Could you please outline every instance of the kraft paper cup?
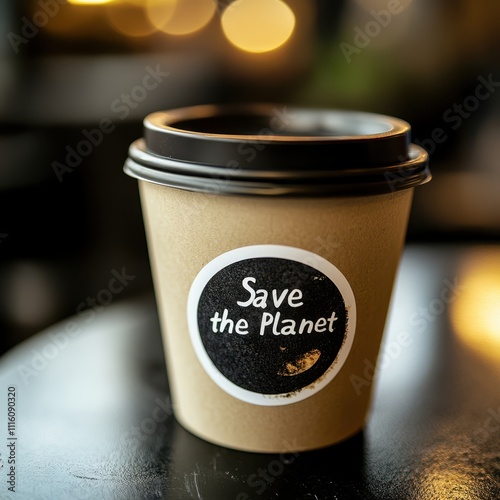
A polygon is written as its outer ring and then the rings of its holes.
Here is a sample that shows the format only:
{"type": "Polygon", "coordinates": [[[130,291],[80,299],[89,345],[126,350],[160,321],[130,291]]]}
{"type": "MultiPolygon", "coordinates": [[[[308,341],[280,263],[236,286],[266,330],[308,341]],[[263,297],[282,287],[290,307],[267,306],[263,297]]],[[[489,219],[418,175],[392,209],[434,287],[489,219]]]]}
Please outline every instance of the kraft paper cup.
{"type": "Polygon", "coordinates": [[[365,376],[366,365],[376,362],[397,265],[402,251],[414,187],[430,181],[426,151],[410,143],[410,127],[406,122],[386,116],[346,111],[298,109],[268,105],[201,106],[151,114],[145,120],[145,138],[132,143],[124,172],[138,179],[176,419],[189,431],[209,441],[232,448],[258,452],[292,452],[320,448],[342,441],[363,429],[369,408],[372,379],[365,376]]]}

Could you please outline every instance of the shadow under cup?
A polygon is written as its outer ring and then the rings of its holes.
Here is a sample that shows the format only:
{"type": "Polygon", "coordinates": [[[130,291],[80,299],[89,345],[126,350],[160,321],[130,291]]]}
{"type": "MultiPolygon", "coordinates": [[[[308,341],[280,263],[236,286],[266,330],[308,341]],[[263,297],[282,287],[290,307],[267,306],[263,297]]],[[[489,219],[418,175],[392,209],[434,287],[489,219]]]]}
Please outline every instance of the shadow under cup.
{"type": "Polygon", "coordinates": [[[316,110],[267,105],[201,106],[156,113],[145,118],[145,136],[131,145],[124,172],[138,179],[175,413],[180,423],[195,434],[217,444],[248,451],[267,452],[299,451],[324,447],[345,439],[363,428],[369,407],[371,380],[364,375],[367,364],[376,362],[396,270],[403,245],[414,187],[430,181],[426,151],[410,143],[410,127],[406,122],[382,115],[334,110],[316,110]]]}

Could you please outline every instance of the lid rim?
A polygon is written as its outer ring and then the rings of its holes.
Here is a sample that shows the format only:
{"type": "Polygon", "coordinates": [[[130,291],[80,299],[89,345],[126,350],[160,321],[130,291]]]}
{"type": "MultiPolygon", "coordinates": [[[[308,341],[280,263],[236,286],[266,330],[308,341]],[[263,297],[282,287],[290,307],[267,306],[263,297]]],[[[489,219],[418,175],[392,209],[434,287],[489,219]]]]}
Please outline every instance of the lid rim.
{"type": "Polygon", "coordinates": [[[244,104],[240,105],[204,105],[153,113],[144,119],[144,137],[131,144],[124,169],[126,173],[138,179],[183,189],[224,194],[333,196],[379,194],[412,188],[430,180],[427,151],[410,142],[411,127],[407,122],[389,116],[353,111],[298,108],[266,104],[244,104]],[[274,133],[270,128],[266,129],[272,134],[228,134],[220,131],[229,127],[250,131],[267,119],[271,128],[277,112],[296,120],[274,133]],[[337,132],[356,131],[377,133],[333,134],[337,132]],[[298,130],[306,135],[292,135],[298,130]],[[187,128],[175,128],[176,123],[187,128]]]}
{"type": "Polygon", "coordinates": [[[410,143],[411,128],[407,122],[390,116],[361,112],[340,110],[299,108],[268,104],[242,104],[238,105],[203,105],[153,113],[144,119],[144,136],[147,146],[147,151],[153,154],[182,161],[224,166],[230,162],[238,162],[240,166],[254,170],[265,168],[271,163],[275,169],[289,170],[300,169],[308,161],[322,166],[325,157],[334,155],[341,158],[345,167],[360,164],[390,164],[407,155],[407,150],[410,143]],[[242,130],[246,133],[227,133],[228,129],[242,130]]]}
{"type": "Polygon", "coordinates": [[[259,169],[252,170],[233,165],[225,166],[202,164],[194,162],[180,161],[172,158],[164,157],[145,151],[144,139],[138,139],[132,143],[129,149],[129,157],[139,164],[156,169],[188,175],[195,175],[207,178],[212,178],[216,175],[228,177],[256,179],[260,178],[273,179],[299,179],[308,180],[318,178],[336,178],[350,176],[374,175],[381,172],[391,174],[415,169],[419,164],[427,163],[426,152],[420,147],[414,144],[410,145],[408,159],[399,163],[389,165],[351,166],[347,169],[340,168],[317,170],[311,170],[304,168],[285,171],[280,169],[259,169]]]}
{"type": "MultiPolygon", "coordinates": [[[[378,117],[379,123],[383,121],[392,125],[391,129],[379,133],[352,135],[348,134],[342,135],[281,135],[277,132],[273,135],[265,136],[271,144],[279,143],[279,141],[311,144],[335,142],[374,140],[394,137],[405,136],[412,130],[408,123],[400,119],[381,114],[335,110],[306,110],[313,112],[327,112],[347,115],[356,113],[357,117],[364,116],[372,120],[378,117]]],[[[231,142],[252,141],[263,141],[263,134],[241,134],[219,133],[202,132],[177,128],[164,122],[167,117],[172,123],[175,117],[180,118],[176,115],[169,117],[171,111],[150,113],[143,121],[144,128],[151,131],[171,134],[177,136],[183,136],[194,137],[200,140],[209,140],[214,139],[231,142]]],[[[234,109],[230,106],[202,106],[204,105],[178,109],[173,111],[188,112],[207,107],[214,108],[214,118],[217,110],[223,111],[234,109]]],[[[252,110],[255,106],[249,105],[241,108],[241,110],[252,110]]],[[[303,108],[290,108],[294,110],[303,108]]],[[[276,109],[275,107],[269,109],[276,109]]]]}

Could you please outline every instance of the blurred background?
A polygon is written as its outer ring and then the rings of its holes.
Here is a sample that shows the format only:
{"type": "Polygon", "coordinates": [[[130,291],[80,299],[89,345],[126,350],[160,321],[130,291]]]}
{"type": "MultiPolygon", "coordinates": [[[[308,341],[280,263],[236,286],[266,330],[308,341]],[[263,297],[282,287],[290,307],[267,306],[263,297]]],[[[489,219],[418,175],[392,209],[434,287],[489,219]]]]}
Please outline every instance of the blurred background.
{"type": "MultiPolygon", "coordinates": [[[[439,243],[499,243],[500,228],[500,1],[491,0],[208,0],[35,0],[0,3],[0,352],[50,324],[90,307],[102,307],[114,301],[152,289],[136,181],[121,173],[129,143],[142,135],[142,118],[151,111],[202,103],[263,101],[372,111],[401,117],[412,124],[414,141],[429,150],[434,181],[417,192],[408,234],[408,242],[439,243]],[[110,291],[109,281],[120,274],[123,286],[119,292],[110,291]]],[[[488,268],[500,270],[498,259],[488,268]]]]}

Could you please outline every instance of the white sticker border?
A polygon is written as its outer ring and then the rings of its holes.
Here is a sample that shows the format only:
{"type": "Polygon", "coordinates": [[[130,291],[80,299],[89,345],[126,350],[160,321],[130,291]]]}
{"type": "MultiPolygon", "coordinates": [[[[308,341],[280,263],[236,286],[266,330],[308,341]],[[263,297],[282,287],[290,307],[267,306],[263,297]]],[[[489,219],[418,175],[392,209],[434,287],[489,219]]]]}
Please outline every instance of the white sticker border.
{"type": "Polygon", "coordinates": [[[295,247],[268,244],[266,245],[255,245],[237,248],[224,253],[213,259],[202,268],[192,283],[188,296],[187,309],[188,329],[195,352],[203,368],[214,382],[223,390],[230,395],[240,400],[251,404],[265,406],[281,406],[299,402],[312,396],[328,385],[340,371],[348,356],[353,343],[356,327],[356,305],[354,296],[351,286],[339,269],[326,259],[312,252],[295,247]],[[320,379],[297,391],[291,393],[275,394],[262,394],[247,390],[230,381],[217,368],[208,355],[204,347],[198,327],[198,306],[201,295],[208,281],[221,270],[227,266],[243,260],[267,257],[286,259],[301,263],[320,271],[334,283],[342,295],[348,314],[346,329],[347,336],[334,361],[320,379]]]}

